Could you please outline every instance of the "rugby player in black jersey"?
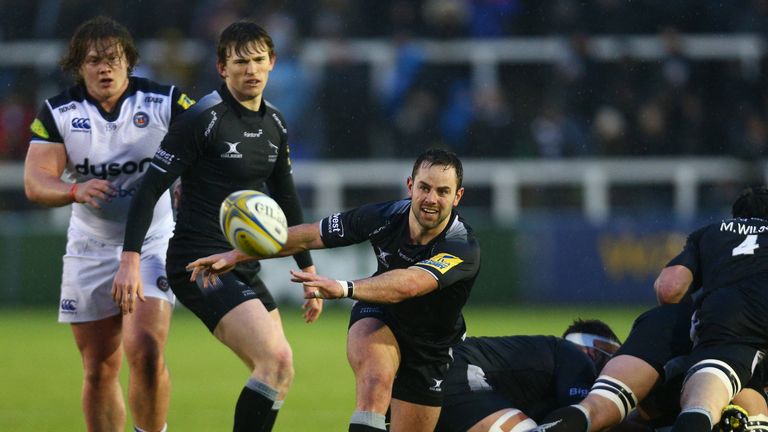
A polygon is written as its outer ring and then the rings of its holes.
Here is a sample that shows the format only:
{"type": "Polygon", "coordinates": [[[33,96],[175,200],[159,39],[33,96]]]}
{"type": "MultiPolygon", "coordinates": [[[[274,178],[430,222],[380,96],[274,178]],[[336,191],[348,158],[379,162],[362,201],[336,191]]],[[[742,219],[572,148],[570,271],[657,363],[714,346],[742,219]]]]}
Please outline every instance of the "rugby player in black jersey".
{"type": "Polygon", "coordinates": [[[445,399],[436,430],[440,432],[473,432],[504,431],[521,432],[533,428],[543,415],[556,408],[579,402],[588,392],[600,370],[620,345],[617,337],[607,324],[598,320],[576,320],[564,333],[562,338],[541,335],[536,336],[474,337],[466,339],[453,349],[454,360],[448,372],[444,386],[445,399]]]}
{"type": "MultiPolygon", "coordinates": [[[[306,298],[316,297],[330,299],[350,297],[358,300],[352,310],[348,335],[347,354],[356,379],[356,409],[350,421],[349,431],[385,431],[385,414],[391,402],[391,431],[433,431],[438,418],[442,401],[442,386],[451,359],[449,350],[461,340],[466,329],[461,311],[479,271],[480,249],[471,228],[454,210],[464,193],[462,164],[454,153],[432,148],[419,155],[406,182],[410,199],[372,204],[329,216],[319,222],[290,227],[286,246],[278,255],[290,255],[304,250],[339,247],[369,241],[378,260],[377,272],[371,277],[355,280],[336,280],[306,272],[292,271],[292,281],[303,283],[306,298]]],[[[211,278],[232,268],[235,263],[256,259],[235,250],[190,262],[193,279],[202,272],[211,278]]]]}
{"type": "Polygon", "coordinates": [[[678,269],[680,285],[693,284],[701,286],[702,296],[696,300],[693,324],[694,347],[688,362],[690,366],[683,387],[680,403],[682,410],[673,427],[673,432],[704,431],[709,432],[720,419],[721,411],[751,378],[768,348],[768,248],[764,247],[768,244],[768,190],[764,187],[749,187],[742,192],[732,206],[732,218],[706,226],[690,234],[683,251],[672,261],[678,269]]]}
{"type": "MultiPolygon", "coordinates": [[[[115,277],[114,290],[116,299],[130,301],[140,287],[139,270],[141,246],[157,198],[180,176],[182,188],[175,232],[168,249],[167,269],[170,285],[179,300],[202,320],[215,337],[232,350],[249,367],[250,375],[235,406],[234,431],[271,430],[284,397],[293,379],[292,353],[283,331],[280,317],[274,300],[258,276],[259,262],[244,263],[223,277],[217,286],[204,289],[202,284],[189,280],[186,264],[200,257],[231,249],[219,227],[219,207],[224,198],[236,190],[253,189],[268,192],[279,204],[285,212],[289,226],[303,222],[300,204],[293,181],[285,121],[280,113],[261,97],[276,59],[272,39],[259,25],[242,20],[232,24],[221,32],[217,49],[217,69],[224,82],[222,87],[202,98],[196,108],[182,115],[163,140],[141,185],[134,198],[129,212],[120,269],[115,277]]],[[[321,299],[309,299],[305,305],[305,320],[314,321],[322,310],[321,299]]],[[[303,251],[295,255],[296,264],[310,275],[314,270],[309,252],[303,251]]]]}
{"type": "MultiPolygon", "coordinates": [[[[748,233],[759,228],[761,220],[748,216],[754,214],[765,216],[768,209],[764,188],[744,192],[734,205],[733,218],[692,233],[683,252],[671,261],[661,272],[654,285],[657,297],[661,305],[639,316],[623,346],[606,367],[586,399],[578,404],[557,410],[546,417],[538,431],[565,432],[595,432],[617,424],[643,401],[638,418],[646,419],[669,414],[670,407],[675,413],[679,404],[659,403],[659,400],[669,400],[668,394],[679,394],[680,382],[673,382],[672,369],[682,367],[683,375],[691,359],[704,366],[696,378],[722,390],[717,407],[693,410],[684,416],[703,417],[702,423],[717,424],[722,408],[736,395],[738,403],[748,408],[750,418],[757,421],[768,413],[762,393],[762,376],[749,381],[742,391],[738,391],[751,375],[750,367],[757,350],[746,348],[716,332],[703,347],[700,338],[697,343],[705,353],[688,357],[693,346],[690,338],[691,318],[695,306],[710,297],[713,289],[742,276],[749,278],[751,272],[742,264],[761,257],[750,253],[758,249],[758,235],[748,233]],[[741,377],[724,361],[732,359],[734,354],[743,361],[741,377]],[[705,234],[707,251],[702,250],[699,243],[705,234]],[[712,233],[722,244],[712,242],[712,233]],[[722,262],[715,269],[712,263],[718,260],[722,262]],[[644,402],[649,393],[653,399],[644,402]],[[739,226],[744,232],[738,235],[739,226]],[[726,232],[716,231],[726,227],[726,232]]],[[[748,308],[734,305],[726,296],[731,294],[736,298],[743,287],[730,290],[718,290],[722,303],[716,307],[709,301],[706,316],[711,322],[724,321],[723,330],[734,325],[740,315],[732,311],[748,308]]],[[[684,398],[711,400],[708,391],[684,394],[684,398]]],[[[766,265],[756,261],[758,273],[766,265]]],[[[696,328],[698,334],[702,328],[699,324],[696,328]]]]}

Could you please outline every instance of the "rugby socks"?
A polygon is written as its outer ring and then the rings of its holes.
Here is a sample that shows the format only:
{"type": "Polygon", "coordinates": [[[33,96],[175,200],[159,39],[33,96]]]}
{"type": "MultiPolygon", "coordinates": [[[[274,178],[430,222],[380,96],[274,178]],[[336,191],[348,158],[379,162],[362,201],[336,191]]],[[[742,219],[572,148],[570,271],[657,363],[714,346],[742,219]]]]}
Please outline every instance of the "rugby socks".
{"type": "Polygon", "coordinates": [[[672,432],[710,432],[713,427],[711,417],[709,412],[703,408],[697,407],[686,409],[679,414],[672,428],[672,432]]]}
{"type": "Polygon", "coordinates": [[[385,415],[367,411],[355,411],[350,419],[349,432],[372,432],[385,431],[386,429],[385,415]]]}
{"type": "Polygon", "coordinates": [[[271,431],[275,423],[278,413],[284,402],[284,400],[278,400],[274,402],[274,403],[268,415],[267,421],[262,429],[263,432],[267,432],[271,431]]]}
{"type": "Polygon", "coordinates": [[[276,413],[272,417],[272,409],[280,392],[267,384],[253,378],[250,378],[243,389],[236,404],[233,432],[252,432],[269,431],[276,418],[276,413]],[[269,430],[264,428],[269,426],[269,430]]]}
{"type": "Polygon", "coordinates": [[[590,425],[590,421],[587,413],[584,408],[579,405],[571,405],[553,411],[545,417],[537,427],[531,430],[538,432],[588,432],[590,425]]]}

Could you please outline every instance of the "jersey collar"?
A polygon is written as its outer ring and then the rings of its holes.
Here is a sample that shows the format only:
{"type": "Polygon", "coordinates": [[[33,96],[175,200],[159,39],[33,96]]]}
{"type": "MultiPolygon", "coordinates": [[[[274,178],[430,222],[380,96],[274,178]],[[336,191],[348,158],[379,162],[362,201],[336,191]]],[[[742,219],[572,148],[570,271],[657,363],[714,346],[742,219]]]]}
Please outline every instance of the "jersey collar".
{"type": "Polygon", "coordinates": [[[256,117],[263,118],[266,113],[266,103],[263,97],[258,111],[253,111],[246,108],[238,102],[230,92],[226,86],[226,84],[222,84],[218,91],[224,102],[240,117],[256,117]]]}

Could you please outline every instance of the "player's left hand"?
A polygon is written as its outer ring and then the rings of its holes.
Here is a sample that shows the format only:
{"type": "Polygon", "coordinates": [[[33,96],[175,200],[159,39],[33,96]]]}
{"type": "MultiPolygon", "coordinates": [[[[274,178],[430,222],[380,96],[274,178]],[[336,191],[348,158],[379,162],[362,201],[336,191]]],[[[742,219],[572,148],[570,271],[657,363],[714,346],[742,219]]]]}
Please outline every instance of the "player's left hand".
{"type": "Polygon", "coordinates": [[[345,289],[343,289],[337,280],[332,279],[312,273],[301,271],[291,270],[291,281],[303,284],[305,294],[304,299],[336,299],[345,297],[345,289]]]}
{"type": "Polygon", "coordinates": [[[120,262],[120,266],[113,280],[112,293],[113,301],[120,307],[123,314],[128,314],[133,312],[137,300],[145,301],[143,290],[143,285],[140,274],[140,255],[135,252],[122,252],[120,262]]]}
{"type": "MultiPolygon", "coordinates": [[[[310,294],[308,298],[308,288],[304,288],[305,299],[306,299],[302,307],[304,311],[303,315],[306,323],[311,323],[317,320],[322,312],[323,308],[323,299],[312,297],[310,294]]],[[[304,272],[316,274],[316,269],[314,265],[302,269],[304,272]]]]}

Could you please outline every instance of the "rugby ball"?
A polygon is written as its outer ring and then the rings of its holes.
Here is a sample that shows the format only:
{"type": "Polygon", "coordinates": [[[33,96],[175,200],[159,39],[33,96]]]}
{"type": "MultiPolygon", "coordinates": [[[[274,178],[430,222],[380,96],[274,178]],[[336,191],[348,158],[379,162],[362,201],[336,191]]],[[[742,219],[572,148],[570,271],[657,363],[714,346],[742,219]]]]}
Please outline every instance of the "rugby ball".
{"type": "Polygon", "coordinates": [[[287,239],[287,222],[284,212],[276,202],[266,194],[252,190],[240,190],[232,193],[222,202],[219,215],[221,228],[224,235],[233,247],[249,255],[256,256],[272,256],[282,249],[287,239]]]}

